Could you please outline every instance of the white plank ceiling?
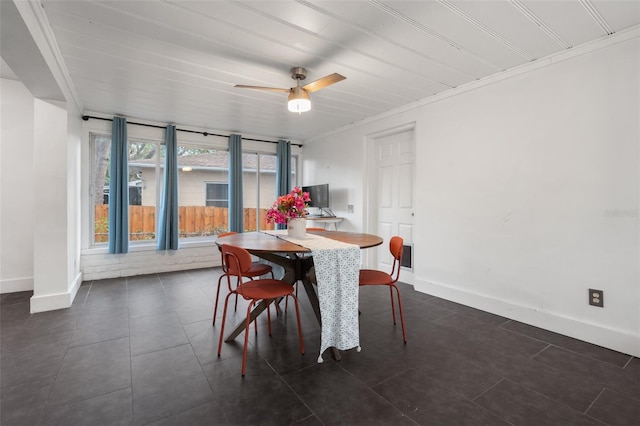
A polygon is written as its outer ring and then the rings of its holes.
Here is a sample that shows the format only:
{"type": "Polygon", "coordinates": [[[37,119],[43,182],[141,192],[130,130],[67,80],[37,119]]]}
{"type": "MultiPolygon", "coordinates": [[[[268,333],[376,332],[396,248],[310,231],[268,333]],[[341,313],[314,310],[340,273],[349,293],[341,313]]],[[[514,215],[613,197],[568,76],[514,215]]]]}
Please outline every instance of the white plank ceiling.
{"type": "Polygon", "coordinates": [[[565,0],[561,1],[510,0],[506,1],[394,1],[386,0],[350,1],[68,1],[48,0],[41,2],[71,79],[85,111],[123,115],[130,118],[304,141],[315,136],[456,87],[638,25],[640,21],[640,1],[565,0]],[[348,79],[311,94],[312,111],[299,115],[286,110],[287,93],[233,88],[239,84],[289,88],[295,84],[288,71],[292,66],[304,66],[308,71],[307,83],[337,71],[348,79]]]}

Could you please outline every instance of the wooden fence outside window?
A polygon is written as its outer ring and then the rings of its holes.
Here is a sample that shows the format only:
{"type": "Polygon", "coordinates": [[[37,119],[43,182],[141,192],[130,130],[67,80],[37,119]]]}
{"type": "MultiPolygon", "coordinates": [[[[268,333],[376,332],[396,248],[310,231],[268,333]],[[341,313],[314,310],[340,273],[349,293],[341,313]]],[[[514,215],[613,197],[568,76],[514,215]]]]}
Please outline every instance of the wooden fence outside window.
{"type": "MultiPolygon", "coordinates": [[[[228,231],[228,208],[204,206],[179,206],[179,238],[211,236],[228,231]]],[[[156,228],[155,206],[139,206],[129,206],[129,228],[131,241],[144,240],[152,240],[156,238],[155,232],[156,228]]],[[[108,205],[95,205],[94,242],[108,242],[108,205]]],[[[259,230],[272,230],[275,226],[264,219],[267,209],[245,208],[244,213],[244,223],[245,231],[256,231],[256,215],[259,215],[259,230]]]]}

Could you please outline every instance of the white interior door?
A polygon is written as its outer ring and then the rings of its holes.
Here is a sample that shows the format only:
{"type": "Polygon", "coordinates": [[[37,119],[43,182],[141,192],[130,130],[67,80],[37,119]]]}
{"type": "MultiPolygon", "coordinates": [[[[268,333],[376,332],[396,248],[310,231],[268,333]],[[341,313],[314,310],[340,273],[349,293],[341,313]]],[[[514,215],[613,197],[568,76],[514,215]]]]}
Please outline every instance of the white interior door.
{"type": "Polygon", "coordinates": [[[375,202],[375,223],[376,233],[384,239],[384,244],[378,248],[378,268],[382,270],[391,270],[393,259],[389,252],[388,244],[391,237],[397,234],[404,239],[405,249],[405,261],[409,265],[402,268],[400,280],[409,283],[413,284],[413,242],[414,208],[414,154],[415,146],[413,129],[403,131],[375,138],[375,178],[376,184],[370,190],[377,192],[372,198],[375,202]]]}

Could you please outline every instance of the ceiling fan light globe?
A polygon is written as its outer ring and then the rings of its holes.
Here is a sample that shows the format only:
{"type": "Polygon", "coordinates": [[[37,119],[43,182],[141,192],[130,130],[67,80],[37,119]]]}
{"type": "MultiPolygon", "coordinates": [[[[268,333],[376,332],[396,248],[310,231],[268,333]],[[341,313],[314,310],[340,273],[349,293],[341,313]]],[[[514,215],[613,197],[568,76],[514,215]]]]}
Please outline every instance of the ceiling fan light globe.
{"type": "Polygon", "coordinates": [[[292,112],[296,112],[300,113],[309,111],[311,109],[311,105],[310,100],[306,99],[293,99],[288,101],[288,110],[292,112]]]}
{"type": "Polygon", "coordinates": [[[309,111],[311,108],[311,104],[309,96],[306,92],[299,87],[294,87],[291,91],[288,98],[288,110],[292,112],[296,112],[300,113],[309,111]]]}

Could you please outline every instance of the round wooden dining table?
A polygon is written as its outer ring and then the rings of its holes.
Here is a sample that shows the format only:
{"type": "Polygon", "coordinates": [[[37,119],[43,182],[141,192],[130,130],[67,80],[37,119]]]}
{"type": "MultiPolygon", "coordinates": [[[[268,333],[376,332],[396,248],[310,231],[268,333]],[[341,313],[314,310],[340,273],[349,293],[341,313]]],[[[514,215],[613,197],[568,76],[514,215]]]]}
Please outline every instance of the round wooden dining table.
{"type": "MultiPolygon", "coordinates": [[[[241,247],[258,256],[265,253],[310,253],[311,250],[300,245],[289,242],[275,235],[263,232],[248,232],[229,235],[218,239],[217,245],[228,244],[241,247]]],[[[336,231],[328,231],[314,230],[307,233],[321,236],[343,242],[357,245],[363,249],[380,245],[384,241],[381,237],[371,234],[336,231]]]]}
{"type": "MultiPolygon", "coordinates": [[[[314,279],[312,271],[313,265],[313,259],[311,255],[311,250],[303,246],[285,240],[276,235],[263,232],[249,232],[234,234],[219,238],[216,243],[220,246],[227,244],[244,248],[252,254],[263,259],[283,267],[284,271],[283,281],[293,285],[298,281],[301,281],[308,296],[317,319],[321,325],[320,307],[317,293],[314,287],[314,279]]],[[[378,235],[337,231],[307,231],[307,233],[316,235],[359,246],[362,249],[378,246],[384,242],[378,235]]],[[[225,338],[226,342],[232,341],[244,330],[246,322],[242,320],[225,338]]],[[[254,320],[267,306],[266,302],[262,300],[251,313],[250,322],[254,320]]],[[[334,350],[333,355],[339,359],[339,355],[334,350]]]]}

